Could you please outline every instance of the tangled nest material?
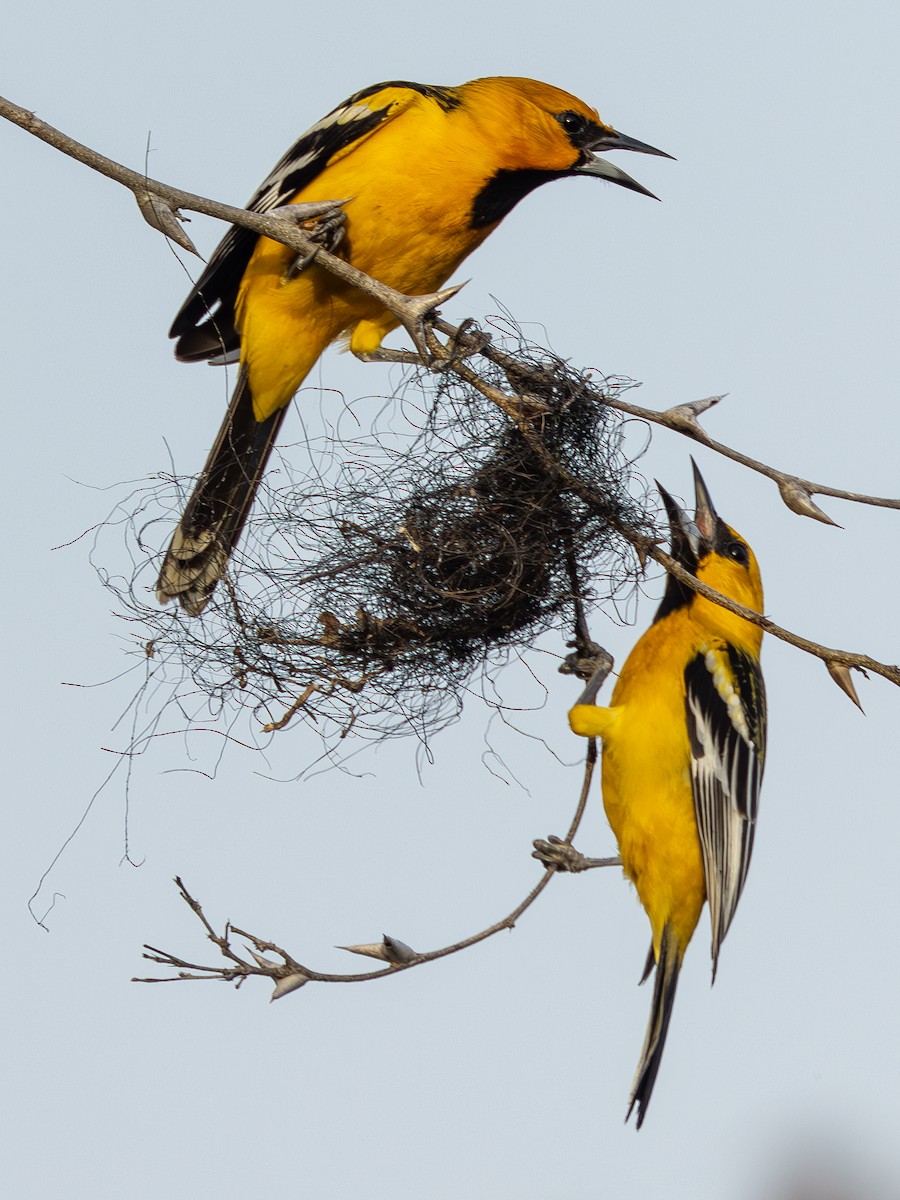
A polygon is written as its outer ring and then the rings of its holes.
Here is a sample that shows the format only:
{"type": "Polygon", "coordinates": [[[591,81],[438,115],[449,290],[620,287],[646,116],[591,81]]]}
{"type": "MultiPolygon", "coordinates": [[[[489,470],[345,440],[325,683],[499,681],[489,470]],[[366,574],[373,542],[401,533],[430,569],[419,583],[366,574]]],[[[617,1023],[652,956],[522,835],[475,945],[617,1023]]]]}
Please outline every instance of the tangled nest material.
{"type": "MultiPolygon", "coordinates": [[[[390,448],[381,440],[345,444],[332,475],[264,491],[230,578],[199,620],[144,603],[144,572],[116,591],[131,620],[139,620],[156,661],[178,669],[186,690],[215,708],[251,706],[267,733],[301,716],[343,737],[350,729],[376,738],[412,730],[424,738],[459,713],[474,673],[554,628],[572,637],[577,591],[603,603],[636,578],[638,562],[622,527],[650,536],[656,531],[643,489],[636,500],[633,462],[623,453],[621,417],[602,401],[629,382],[604,380],[602,388],[547,351],[518,343],[515,372],[478,360],[480,378],[543,407],[540,416],[514,422],[489,400],[451,374],[420,373],[405,386],[428,402],[413,442],[390,448]]],[[[145,571],[155,573],[158,530],[154,525],[152,545],[146,533],[145,571]]]]}

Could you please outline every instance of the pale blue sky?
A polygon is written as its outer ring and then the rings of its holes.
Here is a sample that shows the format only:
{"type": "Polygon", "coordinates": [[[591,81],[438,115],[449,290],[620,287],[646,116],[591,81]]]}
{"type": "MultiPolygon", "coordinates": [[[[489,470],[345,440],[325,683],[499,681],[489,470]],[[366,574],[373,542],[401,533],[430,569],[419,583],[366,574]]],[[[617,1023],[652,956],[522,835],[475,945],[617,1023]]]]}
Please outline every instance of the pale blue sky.
{"type": "MultiPolygon", "coordinates": [[[[103,520],[134,482],[169,468],[197,471],[221,416],[223,372],[176,365],[165,332],[189,285],[164,241],[142,224],[130,195],[10,126],[2,128],[3,186],[6,576],[7,797],[0,888],[6,943],[3,1175],[9,1196],[118,1198],[283,1195],[580,1200],[601,1195],[745,1200],[774,1195],[796,1157],[819,1157],[831,1177],[869,1171],[891,1196],[900,1177],[897,1012],[897,691],[881,680],[859,681],[863,718],[810,659],[771,641],[765,651],[771,746],[752,872],[711,993],[706,927],[689,951],[655,1099],[640,1135],[622,1123],[651,997],[636,987],[648,941],[644,913],[616,871],[557,881],[516,930],[475,950],[375,985],[306,988],[270,1008],[265,984],[134,986],[143,940],[212,959],[169,880],[180,872],[216,920],[228,918],[282,942],[319,969],[352,969],[332,945],[392,934],[419,948],[441,945],[502,916],[535,881],[530,839],[564,830],[578,785],[581,744],[568,733],[564,713],[576,694],[549,656],[536,660],[550,696],[522,725],[547,738],[563,761],[469,705],[464,722],[434,739],[432,767],[407,740],[356,757],[353,770],[285,784],[317,755],[314,735],[283,733],[265,757],[221,746],[218,734],[155,743],[135,765],[128,801],[133,868],[123,865],[124,778],[106,787],[45,886],[61,894],[44,934],[27,913],[27,898],[129,739],[127,724],[112,728],[140,683],[134,672],[106,687],[78,689],[121,674],[136,631],[118,619],[89,562],[91,536],[57,550],[103,520]],[[490,743],[527,788],[497,779],[482,760],[490,743]]],[[[508,308],[577,364],[643,380],[637,400],[655,408],[729,391],[706,425],[714,436],[811,478],[879,494],[897,494],[897,78],[900,20],[894,3],[620,4],[419,5],[263,6],[158,3],[141,9],[87,2],[20,7],[3,19],[2,92],[94,147],[139,169],[150,134],[150,174],[226,201],[242,203],[295,136],[358,87],[392,77],[453,84],[485,74],[532,74],[581,95],[622,131],[670,151],[678,162],[631,157],[625,164],[663,203],[590,181],[564,181],[530,196],[462,269],[472,281],[447,312],[459,318],[508,308]]],[[[897,514],[827,502],[842,531],[793,517],[766,483],[705,452],[699,460],[720,513],[752,542],[762,565],[772,617],[811,636],[896,661],[897,514]]],[[[393,376],[330,352],[311,382],[353,399],[388,392],[393,376]]],[[[660,433],[641,467],[679,495],[690,491],[689,443],[660,433]]],[[[588,853],[612,850],[597,793],[579,842],[588,853]]],[[[596,616],[593,629],[621,663],[636,634],[596,616]]],[[[105,534],[94,557],[112,573],[128,570],[121,539],[105,534]]],[[[515,667],[502,683],[507,697],[534,705],[541,692],[515,667]]],[[[190,233],[208,251],[222,231],[198,217],[190,233]]],[[[304,412],[312,436],[324,428],[315,397],[304,412]]],[[[636,614],[639,629],[651,619],[655,583],[636,614]]]]}

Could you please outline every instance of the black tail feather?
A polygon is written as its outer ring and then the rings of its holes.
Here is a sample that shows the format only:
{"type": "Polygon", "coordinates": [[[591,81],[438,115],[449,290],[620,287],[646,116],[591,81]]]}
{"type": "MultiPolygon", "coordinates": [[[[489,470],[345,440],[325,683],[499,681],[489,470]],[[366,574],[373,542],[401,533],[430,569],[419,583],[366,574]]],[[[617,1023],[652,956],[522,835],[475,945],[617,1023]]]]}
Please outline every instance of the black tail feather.
{"type": "Polygon", "coordinates": [[[650,976],[656,965],[654,949],[652,941],[651,941],[642,975],[639,981],[639,986],[644,984],[650,976]]]}
{"type": "Polygon", "coordinates": [[[661,1061],[675,997],[681,960],[678,946],[670,927],[666,924],[662,934],[659,957],[657,962],[650,1018],[626,1116],[626,1122],[637,1104],[638,1110],[636,1125],[640,1128],[644,1120],[661,1061]]]}
{"type": "Polygon", "coordinates": [[[222,578],[250,511],[267,461],[287,408],[280,409],[261,422],[256,420],[246,374],[242,371],[225,419],[185,509],[165,556],[157,583],[157,595],[161,604],[175,598],[189,615],[199,615],[205,607],[218,581],[222,578]]]}

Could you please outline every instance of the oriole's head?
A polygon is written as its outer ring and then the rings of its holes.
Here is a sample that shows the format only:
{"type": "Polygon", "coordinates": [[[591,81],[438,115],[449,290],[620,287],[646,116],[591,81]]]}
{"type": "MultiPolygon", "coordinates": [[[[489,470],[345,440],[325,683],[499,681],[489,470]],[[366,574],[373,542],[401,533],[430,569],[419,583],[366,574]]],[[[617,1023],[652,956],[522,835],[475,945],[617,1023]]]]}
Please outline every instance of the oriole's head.
{"type": "Polygon", "coordinates": [[[626,150],[670,158],[666,153],[619,132],[602,122],[596,110],[566,91],[529,78],[493,77],[468,82],[457,89],[464,115],[479,126],[496,159],[496,172],[476,202],[476,225],[491,224],[503,218],[519,199],[545,181],[571,175],[585,175],[607,180],[655,199],[652,193],[618,167],[596,156],[597,151],[626,150]]]}
{"type": "MultiPolygon", "coordinates": [[[[663,488],[659,487],[670,520],[672,557],[700,580],[724,595],[757,612],[762,612],[764,600],[760,572],[754,552],[744,538],[718,516],[701,475],[692,459],[695,485],[696,508],[693,521],[663,488]]],[[[656,619],[685,606],[690,607],[692,616],[717,634],[758,652],[762,636],[761,629],[692,591],[669,575],[666,591],[656,619]]]]}

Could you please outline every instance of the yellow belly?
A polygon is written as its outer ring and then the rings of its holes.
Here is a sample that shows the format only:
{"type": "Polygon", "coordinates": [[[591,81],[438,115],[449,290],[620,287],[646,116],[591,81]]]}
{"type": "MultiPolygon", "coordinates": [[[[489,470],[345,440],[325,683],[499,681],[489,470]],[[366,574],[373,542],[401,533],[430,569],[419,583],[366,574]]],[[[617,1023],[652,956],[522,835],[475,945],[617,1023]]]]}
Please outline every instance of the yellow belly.
{"type": "Polygon", "coordinates": [[[680,945],[685,947],[694,931],[706,897],[705,880],[694,811],[687,743],[656,736],[635,713],[623,709],[618,729],[603,742],[602,782],[605,811],[618,843],[624,871],[633,882],[650,920],[656,952],[664,925],[671,924],[680,945]]]}
{"type": "Polygon", "coordinates": [[[575,706],[569,718],[575,732],[602,737],[602,787],[605,811],[618,843],[624,871],[633,882],[650,920],[656,953],[664,926],[670,924],[680,947],[685,947],[694,931],[707,895],[695,815],[690,772],[690,749],[684,710],[684,640],[674,635],[671,624],[665,629],[653,625],[638,642],[623,668],[609,707],[575,706]]]}

